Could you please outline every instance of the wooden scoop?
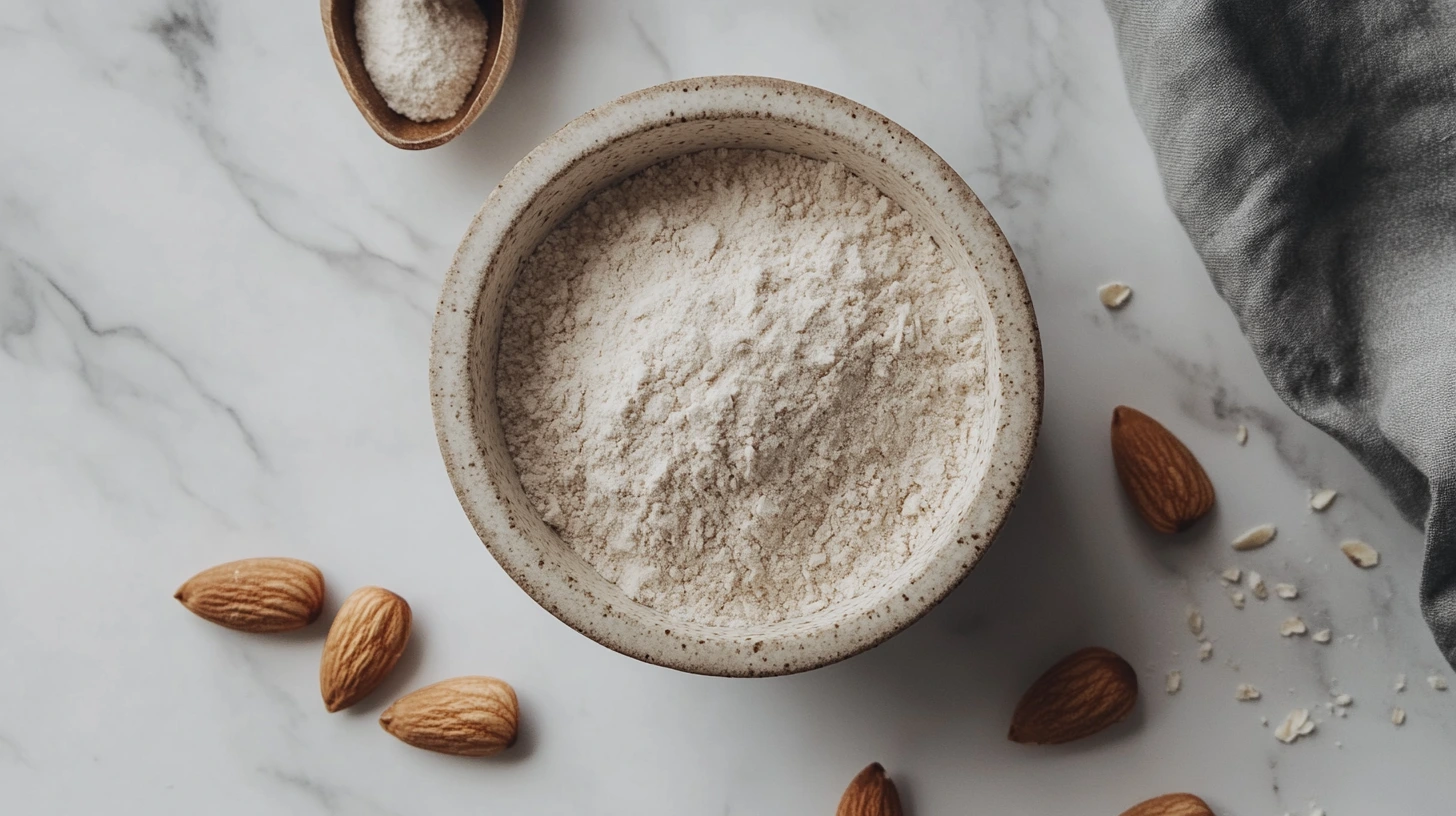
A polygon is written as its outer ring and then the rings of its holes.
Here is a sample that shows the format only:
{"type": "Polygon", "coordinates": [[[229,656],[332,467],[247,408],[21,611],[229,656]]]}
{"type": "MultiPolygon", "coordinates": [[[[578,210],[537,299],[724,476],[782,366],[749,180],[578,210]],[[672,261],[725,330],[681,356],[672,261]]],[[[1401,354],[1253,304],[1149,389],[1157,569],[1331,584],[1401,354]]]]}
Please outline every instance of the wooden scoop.
{"type": "Polygon", "coordinates": [[[479,115],[495,96],[511,65],[514,55],[524,0],[477,0],[489,24],[487,47],[479,75],[457,113],[448,119],[425,123],[416,122],[390,109],[371,80],[364,65],[355,29],[355,0],[321,0],[322,23],[332,56],[346,89],[366,121],[381,138],[398,148],[416,150],[432,148],[448,142],[466,129],[479,115]]]}

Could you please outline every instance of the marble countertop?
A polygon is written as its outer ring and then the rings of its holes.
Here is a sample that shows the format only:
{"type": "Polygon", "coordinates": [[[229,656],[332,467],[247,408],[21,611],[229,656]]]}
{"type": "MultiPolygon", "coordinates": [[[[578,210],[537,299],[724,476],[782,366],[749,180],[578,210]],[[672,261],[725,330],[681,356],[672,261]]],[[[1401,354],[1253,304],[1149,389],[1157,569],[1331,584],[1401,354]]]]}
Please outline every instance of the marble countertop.
{"type": "Polygon", "coordinates": [[[530,2],[515,67],[491,109],[455,143],[424,153],[400,152],[377,139],[351,105],[327,54],[315,5],[296,2],[14,0],[0,14],[0,91],[11,113],[0,137],[0,457],[0,789],[13,813],[233,813],[828,814],[857,769],[879,759],[902,786],[909,814],[1118,812],[1144,797],[1183,789],[1203,795],[1222,816],[1308,814],[1312,799],[1330,815],[1448,812],[1455,791],[1456,699],[1425,682],[1445,667],[1416,609],[1421,539],[1347,453],[1278,402],[1162,198],[1152,158],[1127,101],[1108,20],[1095,0],[936,2],[530,2]],[[819,671],[772,680],[727,680],[684,675],[619,656],[559,624],[509,581],[479,543],[452,495],[434,440],[425,374],[431,316],[444,268],[471,215],[512,164],[567,120],[622,93],[675,77],[758,72],[822,86],[882,111],[938,150],[981,194],[1014,245],[1028,276],[1045,341],[1047,404],[1039,452],[1018,509],[975,573],[928,617],[876,650],[819,671]],[[323,625],[281,637],[246,636],[201,623],[170,597],[183,578],[218,561],[260,554],[293,554],[321,565],[337,600],[361,583],[385,584],[413,602],[416,638],[387,687],[353,711],[325,714],[315,680],[323,625]],[[1063,653],[1096,642],[1132,660],[1145,689],[1133,721],[1082,743],[1041,750],[1006,741],[1008,714],[1025,685],[1063,653]],[[1158,416],[1198,453],[1221,493],[1213,519],[1182,538],[1157,537],[1134,518],[1113,477],[1106,427],[1119,402],[1158,416]],[[462,760],[409,749],[380,731],[375,718],[390,698],[423,683],[466,672],[500,675],[521,692],[523,743],[497,760],[462,760]],[[1300,598],[1231,605],[1216,573],[1233,564],[1300,587],[1300,598]],[[1286,747],[1271,732],[1289,709],[1313,704],[1319,730],[1286,747]],[[1382,550],[1382,565],[1365,573],[1344,562],[1335,545],[1358,536],[1382,550]],[[1236,555],[1227,541],[1264,521],[1281,527],[1269,548],[1236,555]],[[1276,631],[1291,613],[1335,634],[1327,647],[1276,631]],[[1122,312],[1104,311],[1094,289],[1116,278],[1137,292],[1122,312]],[[1202,664],[1184,615],[1200,607],[1214,654],[1202,664]],[[1327,513],[1311,514],[1307,492],[1320,485],[1341,491],[1327,513]],[[1346,719],[1324,708],[1333,690],[1354,696],[1346,719]],[[1234,702],[1238,682],[1259,686],[1261,702],[1234,702]],[[1167,671],[1182,671],[1181,693],[1162,691],[1167,671]]]}

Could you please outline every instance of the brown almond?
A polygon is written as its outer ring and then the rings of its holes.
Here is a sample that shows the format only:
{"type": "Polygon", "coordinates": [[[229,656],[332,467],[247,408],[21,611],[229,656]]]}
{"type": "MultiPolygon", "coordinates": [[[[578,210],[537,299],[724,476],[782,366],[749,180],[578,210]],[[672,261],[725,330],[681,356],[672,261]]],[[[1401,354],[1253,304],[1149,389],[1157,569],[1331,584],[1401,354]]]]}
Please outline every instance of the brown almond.
{"type": "Polygon", "coordinates": [[[1089,647],[1077,651],[1058,662],[1037,679],[1022,697],[1014,712],[1008,736],[1011,741],[1026,744],[1059,744],[1089,736],[1125,719],[1131,712],[1137,699],[1138,683],[1134,670],[1123,658],[1105,648],[1089,647]]]}
{"type": "Polygon", "coordinates": [[[226,563],[205,570],[192,577],[177,590],[174,597],[195,614],[214,623],[236,630],[253,633],[265,633],[295,630],[312,623],[320,615],[324,597],[324,582],[321,572],[309,562],[290,558],[253,558],[226,563]]]}
{"type": "Polygon", "coordinates": [[[1205,471],[1187,447],[1162,425],[1142,412],[1126,406],[1119,406],[1114,410],[1111,428],[1111,444],[1116,470],[1126,493],[1138,512],[1149,525],[1159,532],[1172,533],[1183,531],[1212,509],[1215,499],[1214,489],[1205,471]]]}
{"type": "Polygon", "coordinates": [[[431,751],[462,756],[484,756],[498,753],[515,743],[518,725],[518,702],[512,687],[502,680],[481,676],[467,676],[446,680],[417,690],[399,699],[383,712],[379,721],[385,730],[407,744],[431,751]]]}
{"type": "Polygon", "coordinates": [[[1187,793],[1176,793],[1156,797],[1137,804],[1122,813],[1121,816],[1214,816],[1213,812],[1201,798],[1187,793]]]}
{"type": "Polygon", "coordinates": [[[340,608],[331,626],[324,646],[320,667],[320,689],[328,711],[335,712],[353,705],[375,689],[399,660],[408,642],[411,626],[411,611],[407,602],[393,592],[377,587],[363,587],[351,594],[340,608]]]}
{"type": "Polygon", "coordinates": [[[875,762],[866,767],[852,780],[841,799],[835,816],[902,816],[902,808],[895,785],[886,775],[881,763],[875,762]]]}

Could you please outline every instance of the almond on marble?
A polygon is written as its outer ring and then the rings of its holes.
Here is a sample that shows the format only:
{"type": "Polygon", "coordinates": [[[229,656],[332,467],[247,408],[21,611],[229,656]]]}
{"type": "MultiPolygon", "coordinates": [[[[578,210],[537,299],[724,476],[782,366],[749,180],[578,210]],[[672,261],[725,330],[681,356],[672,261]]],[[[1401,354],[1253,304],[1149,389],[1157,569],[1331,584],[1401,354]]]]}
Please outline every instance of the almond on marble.
{"type": "Polygon", "coordinates": [[[409,639],[412,621],[411,609],[404,599],[394,593],[379,587],[363,587],[350,595],[339,609],[327,636],[320,663],[320,689],[327,711],[336,712],[357,703],[379,686],[401,657],[409,639]]]}
{"type": "Polygon", "coordinates": [[[221,626],[250,633],[269,633],[295,630],[308,625],[318,618],[323,606],[324,584],[321,572],[312,564],[298,559],[276,557],[246,559],[222,564],[203,571],[192,577],[177,590],[174,597],[196,615],[221,626]]]}
{"type": "Polygon", "coordinates": [[[1012,741],[1025,744],[1060,744],[1089,736],[1125,719],[1135,706],[1138,693],[1137,675],[1127,661],[1109,650],[1090,646],[1068,655],[1041,675],[1023,695],[1013,715],[1008,737],[1012,741]]]}

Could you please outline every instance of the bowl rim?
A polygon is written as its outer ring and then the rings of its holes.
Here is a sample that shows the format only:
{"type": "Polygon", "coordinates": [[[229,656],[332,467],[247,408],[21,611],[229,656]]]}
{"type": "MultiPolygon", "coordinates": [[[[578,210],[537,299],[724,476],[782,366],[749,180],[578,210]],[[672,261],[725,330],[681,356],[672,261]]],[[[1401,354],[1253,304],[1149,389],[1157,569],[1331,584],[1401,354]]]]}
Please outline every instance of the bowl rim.
{"type": "Polygon", "coordinates": [[[813,86],[767,77],[726,75],[672,81],[627,94],[573,119],[525,156],[493,190],[472,221],[446,273],[432,331],[430,370],[431,403],[441,455],[460,503],[480,539],[513,581],[552,615],[584,635],[629,657],[688,672],[719,676],[772,676],[806,671],[861,653],[897,634],[934,608],[969,574],[1004,523],[1020,491],[1034,451],[1042,417],[1044,370],[1037,320],[1020,266],[998,225],[966,182],[934,151],[892,120],[854,101],[813,86]],[[840,625],[776,634],[673,622],[679,633],[639,619],[651,612],[624,612],[571,579],[554,581],[541,550],[523,536],[480,464],[486,449],[474,423],[476,399],[469,369],[478,302],[503,239],[541,193],[565,171],[611,142],[648,130],[697,118],[773,118],[813,129],[891,164],[914,168],[905,175],[946,219],[964,245],[972,236],[988,249],[976,262],[993,320],[1001,396],[985,474],[970,507],[978,516],[974,530],[963,520],[960,538],[933,554],[925,569],[890,603],[840,625]],[[637,629],[602,623],[613,618],[642,623],[637,629]]]}

